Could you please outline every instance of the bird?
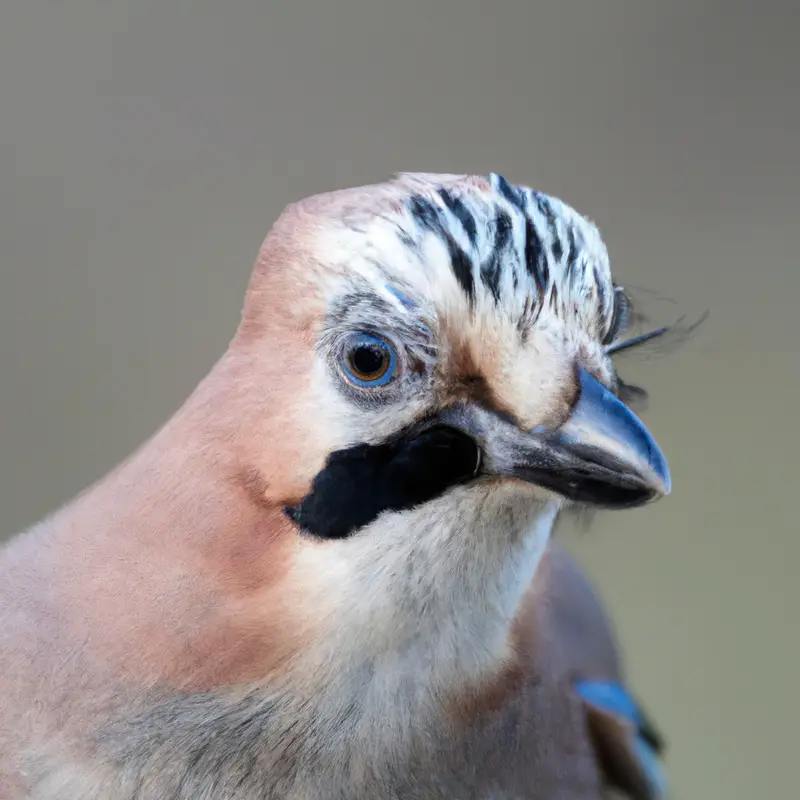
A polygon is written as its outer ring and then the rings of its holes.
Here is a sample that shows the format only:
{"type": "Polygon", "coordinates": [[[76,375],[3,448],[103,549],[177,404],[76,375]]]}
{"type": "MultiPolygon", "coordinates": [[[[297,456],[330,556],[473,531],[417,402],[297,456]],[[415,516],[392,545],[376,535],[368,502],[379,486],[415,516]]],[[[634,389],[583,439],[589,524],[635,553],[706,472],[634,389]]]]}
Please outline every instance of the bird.
{"type": "Polygon", "coordinates": [[[97,482],[5,544],[0,554],[0,796],[4,800],[362,800],[366,799],[591,800],[617,790],[636,800],[665,798],[664,739],[629,685],[613,624],[589,577],[553,532],[570,508],[622,510],[652,503],[671,492],[671,475],[661,447],[625,400],[611,355],[626,345],[630,298],[611,275],[609,254],[596,224],[562,200],[499,176],[405,172],[379,183],[325,192],[286,205],[259,250],[231,342],[185,402],[146,442],[97,482]]]}

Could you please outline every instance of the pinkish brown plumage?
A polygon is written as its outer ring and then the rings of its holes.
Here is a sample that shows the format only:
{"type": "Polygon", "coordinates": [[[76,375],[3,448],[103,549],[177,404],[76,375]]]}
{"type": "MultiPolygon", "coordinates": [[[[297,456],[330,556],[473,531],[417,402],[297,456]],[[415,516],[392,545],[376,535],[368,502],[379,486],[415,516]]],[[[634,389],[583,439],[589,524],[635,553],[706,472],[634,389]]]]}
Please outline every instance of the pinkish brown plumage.
{"type": "Polygon", "coordinates": [[[635,724],[575,691],[576,680],[624,680],[608,620],[578,567],[549,537],[565,498],[611,506],[635,505],[669,490],[667,465],[639,421],[613,398],[614,370],[606,351],[621,320],[605,249],[595,227],[565,204],[494,177],[403,175],[389,183],[317,196],[289,207],[273,227],[256,261],[240,325],[229,348],[187,402],[157,434],[107,477],[3,548],[0,561],[0,800],[185,800],[397,798],[600,798],[611,781],[638,798],[659,797],[651,765],[642,761],[635,724]]]}

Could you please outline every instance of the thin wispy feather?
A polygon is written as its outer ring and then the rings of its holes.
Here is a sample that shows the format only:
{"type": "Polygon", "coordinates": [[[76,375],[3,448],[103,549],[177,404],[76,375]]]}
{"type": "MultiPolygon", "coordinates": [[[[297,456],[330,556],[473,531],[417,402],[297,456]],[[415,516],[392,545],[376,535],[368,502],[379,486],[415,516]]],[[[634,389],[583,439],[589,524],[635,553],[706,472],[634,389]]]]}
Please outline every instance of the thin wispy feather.
{"type": "Polygon", "coordinates": [[[648,355],[665,355],[672,352],[685,343],[694,334],[710,315],[710,310],[705,310],[697,319],[690,323],[686,323],[686,315],[682,316],[670,325],[659,327],[614,343],[607,348],[606,352],[610,355],[635,349],[639,352],[648,355]]]}
{"type": "Polygon", "coordinates": [[[652,327],[652,319],[654,315],[650,310],[656,304],[665,303],[673,307],[679,306],[678,301],[647,289],[626,285],[625,290],[629,305],[628,314],[627,336],[609,344],[605,351],[610,355],[635,352],[645,356],[656,356],[665,355],[673,352],[690,338],[708,318],[710,312],[707,308],[692,322],[687,321],[689,315],[683,313],[673,323],[652,327]]]}

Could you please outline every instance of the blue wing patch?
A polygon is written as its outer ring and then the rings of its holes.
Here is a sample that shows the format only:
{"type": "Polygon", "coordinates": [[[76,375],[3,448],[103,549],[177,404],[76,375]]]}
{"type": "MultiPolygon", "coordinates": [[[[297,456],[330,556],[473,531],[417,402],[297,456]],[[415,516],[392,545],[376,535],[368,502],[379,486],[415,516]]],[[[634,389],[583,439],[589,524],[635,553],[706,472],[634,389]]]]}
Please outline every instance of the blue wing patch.
{"type": "Polygon", "coordinates": [[[625,718],[638,728],[643,723],[637,704],[624,688],[618,684],[608,681],[580,681],[575,684],[576,691],[588,702],[608,712],[625,718]]]}
{"type": "Polygon", "coordinates": [[[585,702],[596,710],[620,721],[628,729],[623,735],[626,741],[627,759],[633,760],[640,775],[641,781],[633,779],[630,789],[636,797],[648,800],[667,797],[667,784],[659,756],[664,746],[661,737],[645,714],[640,705],[625,688],[613,681],[591,680],[583,680],[575,683],[575,690],[585,702]],[[647,787],[640,790],[634,789],[634,785],[643,782],[647,787]]]}

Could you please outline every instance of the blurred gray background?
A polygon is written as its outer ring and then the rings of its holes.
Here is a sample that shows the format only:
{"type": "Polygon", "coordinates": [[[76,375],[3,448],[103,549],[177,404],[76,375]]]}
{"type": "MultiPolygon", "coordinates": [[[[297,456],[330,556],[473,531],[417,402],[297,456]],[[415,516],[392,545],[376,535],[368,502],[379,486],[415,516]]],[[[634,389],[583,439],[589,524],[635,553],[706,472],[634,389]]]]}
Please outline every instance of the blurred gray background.
{"type": "Polygon", "coordinates": [[[323,0],[201,2],[146,0],[2,0],[0,24],[0,537],[28,525],[104,473],[167,419],[217,358],[234,332],[249,270],[267,229],[285,204],[308,194],[383,179],[396,170],[498,172],[559,196],[596,220],[605,234],[618,278],[676,300],[660,310],[664,320],[709,308],[712,316],[692,341],[665,358],[629,358],[621,373],[652,392],[646,420],[668,453],[675,478],[673,496],[648,509],[604,515],[568,540],[597,581],[619,624],[633,680],[666,732],[675,799],[796,797],[798,639],[800,531],[795,517],[800,373],[797,336],[800,118],[800,4],[711,0],[655,3],[615,1],[323,0]]]}

